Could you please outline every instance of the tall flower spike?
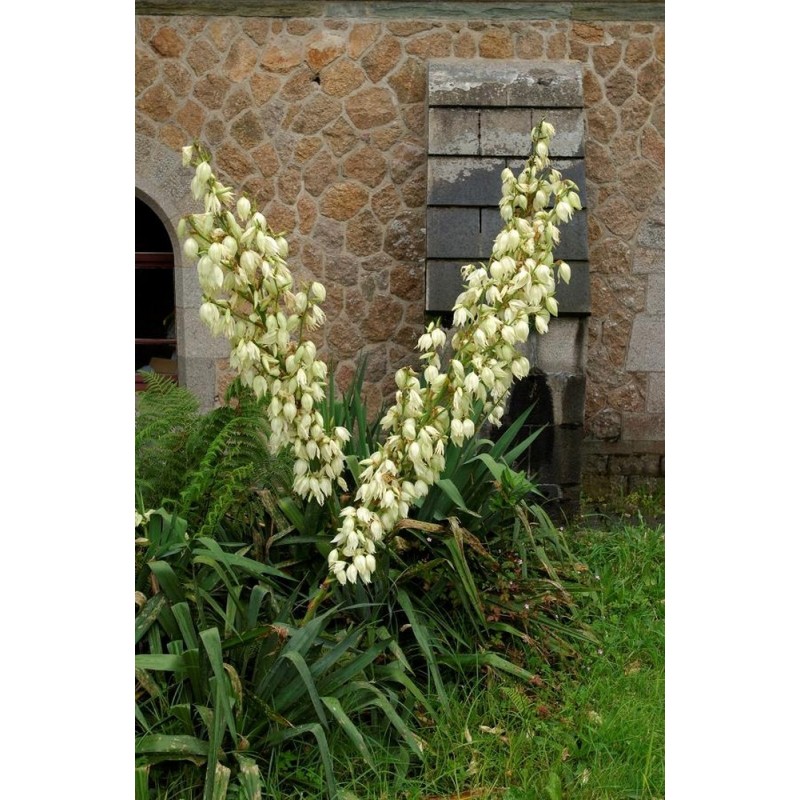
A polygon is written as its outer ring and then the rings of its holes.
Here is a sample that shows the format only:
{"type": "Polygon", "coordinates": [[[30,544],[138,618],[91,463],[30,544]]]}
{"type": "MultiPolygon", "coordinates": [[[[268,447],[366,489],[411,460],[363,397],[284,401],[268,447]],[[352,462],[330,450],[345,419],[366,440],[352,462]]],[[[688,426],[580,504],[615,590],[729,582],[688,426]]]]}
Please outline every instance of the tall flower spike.
{"type": "Polygon", "coordinates": [[[243,197],[235,200],[233,192],[216,178],[206,155],[198,147],[188,146],[181,151],[184,163],[196,166],[191,186],[195,198],[204,202],[205,213],[185,216],[180,225],[186,258],[197,261],[198,275],[203,293],[199,316],[215,335],[225,335],[231,343],[230,363],[242,381],[258,397],[269,397],[270,445],[274,451],[289,447],[296,457],[294,488],[301,497],[323,504],[335,485],[346,487],[341,476],[344,466],[343,446],[350,436],[343,428],[331,429],[315,407],[325,398],[327,366],[316,358],[316,347],[302,335],[321,324],[325,317],[319,305],[325,297],[324,288],[315,281],[308,290],[293,291],[293,278],[286,265],[289,247],[284,237],[273,232],[260,212],[252,213],[250,201],[243,197]],[[241,226],[230,209],[235,207],[241,226]]]}
{"type": "MultiPolygon", "coordinates": [[[[500,209],[505,225],[496,238],[488,266],[465,265],[462,270],[466,284],[453,309],[454,326],[453,353],[446,374],[426,367],[424,387],[409,368],[398,371],[396,402],[382,419],[388,438],[383,446],[364,461],[355,505],[342,509],[342,525],[335,538],[329,568],[341,583],[369,582],[375,562],[366,560],[416,500],[425,495],[444,469],[444,448],[449,440],[460,446],[475,434],[474,412],[493,424],[499,424],[511,382],[527,374],[531,365],[516,349],[528,339],[530,316],[538,333],[546,333],[550,317],[556,313],[553,249],[558,242],[558,224],[569,220],[580,204],[576,185],[553,170],[545,177],[539,174],[549,165],[549,145],[556,129],[544,120],[531,133],[533,153],[517,178],[510,169],[503,170],[500,209]]],[[[444,331],[432,324],[419,339],[420,361],[437,366],[446,337],[444,331]]],[[[569,266],[559,262],[559,276],[568,281],[569,266]]]]}

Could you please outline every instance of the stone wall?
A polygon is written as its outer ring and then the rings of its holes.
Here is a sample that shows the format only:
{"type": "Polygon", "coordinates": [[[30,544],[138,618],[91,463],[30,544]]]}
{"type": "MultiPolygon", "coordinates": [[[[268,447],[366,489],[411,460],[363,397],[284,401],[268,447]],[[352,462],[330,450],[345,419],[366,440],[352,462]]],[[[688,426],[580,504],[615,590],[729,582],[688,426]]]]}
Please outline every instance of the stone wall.
{"type": "MultiPolygon", "coordinates": [[[[598,3],[494,3],[491,16],[480,3],[415,5],[412,18],[407,3],[244,3],[239,15],[213,16],[195,13],[192,3],[139,3],[136,21],[136,106],[137,152],[175,152],[177,174],[180,147],[197,137],[211,148],[221,179],[251,194],[275,228],[288,230],[292,265],[299,277],[318,277],[328,288],[327,322],[320,340],[342,383],[352,374],[360,351],[368,359],[368,394],[373,405],[391,389],[394,370],[414,361],[413,347],[423,324],[426,208],[426,71],[430,59],[576,61],[582,65],[586,121],[585,162],[591,295],[586,371],[584,472],[605,475],[629,488],[638,479],[663,476],[664,427],[663,294],[664,266],[664,40],[663,3],[613,3],[585,19],[570,18],[569,11],[598,3]]],[[[164,168],[164,159],[137,154],[137,185],[166,217],[161,190],[173,192],[176,178],[144,173],[164,168]]],[[[224,361],[209,349],[215,361],[217,393],[225,378],[224,361]]]]}

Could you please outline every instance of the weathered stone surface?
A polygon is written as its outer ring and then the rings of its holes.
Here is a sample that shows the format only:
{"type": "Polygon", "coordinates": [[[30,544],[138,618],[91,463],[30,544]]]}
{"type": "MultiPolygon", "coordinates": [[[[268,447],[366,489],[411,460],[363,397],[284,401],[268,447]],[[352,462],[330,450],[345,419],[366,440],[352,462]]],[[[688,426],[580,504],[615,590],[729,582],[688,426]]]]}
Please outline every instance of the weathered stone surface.
{"type": "Polygon", "coordinates": [[[294,151],[294,158],[300,165],[307,161],[317,153],[323,144],[322,140],[318,137],[303,137],[298,141],[294,151]]]}
{"type": "Polygon", "coordinates": [[[665,411],[665,374],[657,372],[648,374],[648,385],[647,392],[646,411],[652,413],[663,414],[665,411]]]}
{"type": "Polygon", "coordinates": [[[252,111],[247,111],[231,123],[231,135],[244,149],[249,150],[259,145],[264,140],[264,132],[256,114],[252,111]]]}
{"type": "Polygon", "coordinates": [[[642,155],[654,163],[659,168],[661,176],[664,174],[665,160],[665,144],[663,139],[652,126],[646,126],[641,135],[640,144],[642,155]]]}
{"type": "Polygon", "coordinates": [[[363,208],[368,198],[367,192],[358,184],[350,182],[332,184],[322,195],[320,207],[321,213],[325,216],[341,221],[348,220],[363,208]]]}
{"type": "Polygon", "coordinates": [[[400,142],[391,149],[388,161],[392,179],[398,185],[404,183],[417,169],[422,168],[425,162],[425,153],[423,149],[417,145],[406,142],[400,142]]]}
{"type": "Polygon", "coordinates": [[[368,145],[355,150],[343,163],[343,172],[345,176],[352,178],[369,187],[373,188],[380,184],[386,174],[387,164],[382,152],[376,147],[368,145]]]}
{"type": "Polygon", "coordinates": [[[424,276],[422,268],[417,264],[410,264],[406,263],[398,265],[391,270],[389,287],[392,295],[408,301],[419,302],[423,296],[424,276]]]}
{"type": "Polygon", "coordinates": [[[166,62],[163,67],[164,80],[166,84],[178,98],[187,96],[192,86],[192,75],[183,65],[177,62],[166,62]]]}
{"type": "Polygon", "coordinates": [[[621,416],[619,412],[610,408],[604,408],[592,417],[589,421],[588,428],[591,435],[599,440],[612,442],[617,441],[621,438],[622,422],[621,416]]]}
{"type": "Polygon", "coordinates": [[[429,20],[415,20],[389,21],[386,26],[390,32],[400,37],[407,37],[430,30],[436,25],[429,20]]]}
{"type": "Polygon", "coordinates": [[[633,70],[637,70],[653,56],[653,43],[649,38],[643,37],[638,37],[630,40],[627,44],[625,50],[624,63],[633,70]]]}
{"type": "Polygon", "coordinates": [[[451,33],[445,30],[440,30],[418,36],[408,41],[405,45],[405,50],[407,54],[418,56],[422,58],[433,58],[446,57],[451,55],[451,42],[452,38],[451,33]]]}
{"type": "Polygon", "coordinates": [[[590,255],[593,270],[598,273],[623,274],[630,274],[631,268],[631,251],[627,243],[617,238],[609,238],[590,246],[590,255]]]}
{"type": "Polygon", "coordinates": [[[606,38],[604,27],[600,24],[596,23],[579,22],[575,22],[572,27],[572,34],[579,39],[591,44],[602,44],[606,38]]]}
{"type": "Polygon", "coordinates": [[[252,163],[247,154],[239,147],[233,143],[227,141],[217,149],[216,159],[221,173],[228,176],[231,182],[242,184],[252,171],[252,163]]]}
{"type": "Polygon", "coordinates": [[[391,121],[396,117],[397,109],[391,94],[387,89],[375,87],[362,90],[352,95],[345,100],[345,107],[348,115],[357,128],[364,130],[382,125],[391,121]]]}
{"type": "Polygon", "coordinates": [[[651,163],[643,159],[638,159],[625,166],[619,171],[620,187],[623,194],[636,206],[640,208],[649,206],[651,201],[659,194],[662,188],[662,180],[663,174],[651,163]]]}
{"type": "Polygon", "coordinates": [[[197,76],[202,75],[216,67],[220,60],[220,56],[210,43],[204,40],[199,40],[193,43],[187,55],[187,61],[197,76]]]}
{"type": "Polygon", "coordinates": [[[192,100],[188,100],[178,111],[176,115],[176,119],[186,132],[190,139],[199,138],[201,133],[204,115],[201,107],[192,100]]]}
{"type": "Polygon", "coordinates": [[[615,67],[620,63],[622,52],[622,46],[620,42],[614,42],[610,44],[593,48],[592,53],[592,62],[595,69],[598,74],[603,77],[608,76],[615,67]]]}
{"type": "Polygon", "coordinates": [[[225,98],[232,84],[229,79],[221,75],[210,73],[200,78],[195,84],[193,95],[200,104],[211,110],[216,110],[221,108],[225,98]]]}
{"type": "Polygon", "coordinates": [[[629,70],[624,67],[619,67],[607,78],[605,91],[606,97],[613,105],[620,106],[629,98],[634,94],[636,85],[636,78],[629,70]]]}
{"type": "Polygon", "coordinates": [[[582,105],[581,92],[582,73],[579,65],[559,63],[538,64],[534,66],[527,62],[512,61],[502,64],[485,64],[478,62],[467,64],[431,61],[428,70],[428,101],[431,106],[457,106],[461,105],[480,106],[536,106],[565,107],[582,105]]]}
{"type": "Polygon", "coordinates": [[[303,193],[296,202],[299,224],[300,233],[304,235],[310,234],[313,229],[317,219],[317,208],[315,200],[306,193],[303,193]]]}
{"type": "Polygon", "coordinates": [[[375,215],[370,210],[363,210],[349,221],[346,228],[345,241],[347,249],[355,255],[361,257],[373,256],[381,251],[383,246],[383,227],[375,215]]]}
{"type": "Polygon", "coordinates": [[[293,71],[284,83],[280,93],[281,97],[291,101],[301,101],[309,96],[319,90],[319,85],[316,81],[317,76],[313,70],[306,65],[301,65],[293,71]]]}
{"type": "Polygon", "coordinates": [[[281,85],[280,79],[275,76],[260,73],[256,73],[250,78],[249,82],[254,102],[259,106],[266,104],[276,93],[281,85]]]}
{"type": "Polygon", "coordinates": [[[149,54],[142,48],[137,48],[135,55],[135,92],[137,96],[144,90],[151,86],[157,79],[159,70],[158,61],[149,54]]]}
{"type": "Polygon", "coordinates": [[[545,38],[541,32],[534,30],[526,30],[515,35],[515,54],[518,58],[531,60],[544,58],[545,53],[545,38]]]}
{"type": "Polygon", "coordinates": [[[585,351],[583,345],[585,334],[585,320],[578,317],[559,318],[551,320],[548,333],[544,336],[538,336],[534,338],[535,348],[535,358],[534,365],[546,374],[564,373],[573,374],[579,374],[583,372],[584,368],[585,351]]]}
{"type": "MultiPolygon", "coordinates": [[[[664,413],[627,413],[623,419],[622,440],[627,441],[652,440],[663,441],[665,436],[665,422],[664,413]]],[[[648,472],[643,471],[639,474],[656,474],[655,459],[646,459],[651,466],[648,472]]]]}
{"type": "Polygon", "coordinates": [[[480,146],[480,111],[473,109],[447,108],[431,108],[428,113],[428,129],[429,133],[428,146],[430,155],[451,154],[463,154],[478,155],[480,146]]]}
{"type": "Polygon", "coordinates": [[[319,77],[321,89],[327,94],[336,97],[344,97],[360,88],[367,77],[361,67],[351,61],[345,60],[339,60],[321,70],[319,77]]]}
{"type": "Polygon", "coordinates": [[[396,39],[390,36],[383,36],[371,47],[361,61],[361,65],[367,75],[374,84],[378,82],[396,67],[402,54],[401,48],[396,39]]]}
{"type": "Polygon", "coordinates": [[[588,133],[590,137],[598,143],[603,144],[609,142],[613,136],[619,125],[616,113],[614,109],[607,101],[603,101],[592,108],[587,110],[586,118],[588,133]]]}
{"type": "Polygon", "coordinates": [[[426,87],[426,72],[420,61],[415,58],[409,58],[388,78],[388,82],[394,91],[401,104],[419,102],[425,99],[426,87]]]}
{"type": "Polygon", "coordinates": [[[332,154],[323,148],[320,153],[308,162],[303,170],[303,181],[305,189],[314,197],[319,197],[327,186],[337,179],[338,171],[338,163],[332,154]]]}
{"type": "Polygon", "coordinates": [[[237,116],[243,111],[247,110],[254,115],[252,109],[252,100],[246,86],[234,86],[226,97],[222,108],[223,114],[227,119],[232,119],[237,116]]]}
{"type": "Polygon", "coordinates": [[[458,33],[453,42],[453,55],[458,58],[464,59],[469,58],[473,58],[477,52],[477,46],[473,34],[467,30],[463,30],[458,33]]]}
{"type": "Polygon", "coordinates": [[[568,50],[568,41],[566,33],[562,32],[556,32],[547,40],[546,54],[547,58],[553,61],[561,60],[566,58],[568,50]]]}
{"type": "Polygon", "coordinates": [[[156,121],[164,121],[170,119],[174,114],[177,107],[177,100],[169,89],[161,83],[145,91],[137,103],[138,109],[151,118],[156,121]]]}
{"type": "Polygon", "coordinates": [[[210,146],[215,147],[224,142],[227,135],[227,129],[225,123],[217,116],[207,116],[203,129],[203,141],[207,142],[210,146]]]}
{"type": "Polygon", "coordinates": [[[244,80],[252,74],[258,62],[258,51],[246,38],[240,37],[233,44],[224,63],[223,69],[227,77],[234,82],[239,82],[244,80]]]}
{"type": "Polygon", "coordinates": [[[287,73],[302,63],[304,59],[304,51],[301,44],[290,38],[278,38],[270,40],[261,59],[261,66],[270,71],[280,73],[287,73]]]}
{"type": "Polygon", "coordinates": [[[660,61],[654,60],[645,65],[638,73],[637,82],[637,90],[640,95],[646,99],[651,100],[655,100],[664,90],[664,65],[660,61]]]}
{"type": "Polygon", "coordinates": [[[288,205],[295,205],[301,190],[302,185],[300,168],[296,166],[285,166],[280,173],[277,181],[278,195],[281,201],[288,205]]]}
{"type": "Polygon", "coordinates": [[[480,38],[479,43],[479,53],[482,58],[497,59],[509,59],[513,57],[514,53],[513,40],[510,32],[502,28],[496,28],[485,31],[480,38]]]}
{"type": "Polygon", "coordinates": [[[375,215],[381,223],[385,223],[399,214],[403,207],[402,199],[394,183],[390,183],[372,194],[370,205],[375,215]]]}
{"type": "Polygon", "coordinates": [[[261,18],[248,17],[242,21],[242,29],[247,36],[259,45],[264,45],[270,34],[270,20],[261,18]]]}
{"type": "Polygon", "coordinates": [[[391,256],[400,261],[406,261],[423,258],[425,236],[423,230],[425,224],[423,214],[415,212],[405,212],[387,224],[384,243],[384,250],[391,256]]]}
{"type": "Polygon", "coordinates": [[[341,103],[337,100],[320,93],[313,96],[304,102],[300,111],[292,122],[291,130],[303,134],[311,134],[316,133],[338,117],[341,112],[341,103]]]}
{"type": "Polygon", "coordinates": [[[185,44],[179,35],[171,28],[167,27],[163,27],[156,33],[150,41],[151,46],[155,52],[164,57],[169,58],[177,58],[181,56],[185,48],[185,44]]]}
{"type": "Polygon", "coordinates": [[[279,162],[275,148],[271,143],[267,141],[251,152],[257,166],[263,175],[271,177],[278,172],[279,162]]]}
{"type": "Polygon", "coordinates": [[[476,258],[480,248],[480,208],[429,207],[427,213],[427,258],[440,259],[465,259],[476,258]]]}
{"type": "Polygon", "coordinates": [[[344,36],[326,31],[320,31],[311,37],[307,47],[306,60],[311,69],[317,72],[340,56],[345,52],[346,42],[344,36]]]}
{"type": "Polygon", "coordinates": [[[634,321],[626,365],[626,369],[633,371],[643,371],[664,372],[664,315],[647,315],[637,317],[634,321]]]}
{"type": "Polygon", "coordinates": [[[430,156],[427,160],[428,193],[427,197],[429,205],[479,205],[500,192],[500,175],[505,166],[505,160],[497,158],[451,158],[430,156]]]}
{"type": "Polygon", "coordinates": [[[347,52],[351,59],[358,59],[368,47],[375,43],[379,34],[381,27],[379,23],[375,22],[367,22],[354,24],[347,41],[347,52]]]}

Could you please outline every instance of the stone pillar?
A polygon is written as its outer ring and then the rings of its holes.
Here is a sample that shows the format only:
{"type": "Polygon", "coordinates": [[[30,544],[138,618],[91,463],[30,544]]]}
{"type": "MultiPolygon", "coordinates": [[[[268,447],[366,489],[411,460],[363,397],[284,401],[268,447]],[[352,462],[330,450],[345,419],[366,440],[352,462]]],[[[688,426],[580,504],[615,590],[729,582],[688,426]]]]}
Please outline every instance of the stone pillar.
{"type": "MultiPolygon", "coordinates": [[[[570,62],[496,62],[443,60],[428,62],[427,127],[428,159],[427,204],[426,313],[438,315],[448,324],[456,297],[462,290],[460,267],[465,263],[488,262],[495,237],[503,227],[498,208],[502,170],[507,166],[518,173],[530,153],[530,131],[544,116],[557,128],[551,149],[552,166],[577,183],[585,205],[586,199],[584,160],[585,128],[581,64],[570,62]]],[[[587,327],[590,304],[587,219],[584,209],[562,228],[562,240],[554,254],[572,266],[572,282],[558,286],[559,317],[552,320],[546,336],[531,335],[526,352],[532,365],[532,373],[516,385],[509,399],[508,420],[534,405],[521,435],[545,426],[541,434],[516,465],[535,477],[542,492],[568,515],[577,509],[580,493],[587,327]]]]}

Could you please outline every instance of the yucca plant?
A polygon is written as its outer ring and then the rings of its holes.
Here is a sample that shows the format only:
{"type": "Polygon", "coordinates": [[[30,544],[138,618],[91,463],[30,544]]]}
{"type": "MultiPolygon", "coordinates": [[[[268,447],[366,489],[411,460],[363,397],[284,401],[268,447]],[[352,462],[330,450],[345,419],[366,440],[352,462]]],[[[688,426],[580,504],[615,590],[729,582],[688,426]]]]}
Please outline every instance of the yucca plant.
{"type": "Polygon", "coordinates": [[[204,536],[190,535],[185,521],[162,510],[151,514],[146,529],[136,542],[140,553],[137,578],[136,657],[137,697],[137,797],[160,796],[177,774],[186,782],[197,781],[198,767],[203,769],[202,798],[226,798],[229,784],[250,799],[273,777],[263,773],[271,752],[296,739],[313,741],[323,780],[331,797],[337,796],[329,738],[335,729],[355,756],[372,763],[365,718],[382,737],[390,726],[409,749],[419,753],[419,744],[405,720],[407,714],[397,690],[414,689],[402,657],[396,659],[397,646],[387,631],[342,624],[347,611],[336,606],[298,622],[291,616],[297,600],[289,577],[275,568],[204,536]]]}

